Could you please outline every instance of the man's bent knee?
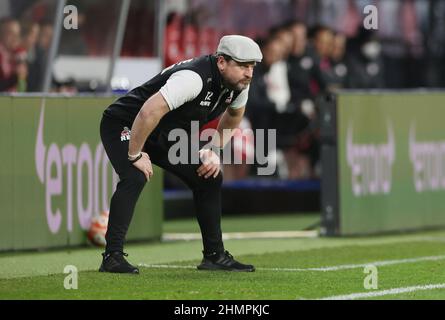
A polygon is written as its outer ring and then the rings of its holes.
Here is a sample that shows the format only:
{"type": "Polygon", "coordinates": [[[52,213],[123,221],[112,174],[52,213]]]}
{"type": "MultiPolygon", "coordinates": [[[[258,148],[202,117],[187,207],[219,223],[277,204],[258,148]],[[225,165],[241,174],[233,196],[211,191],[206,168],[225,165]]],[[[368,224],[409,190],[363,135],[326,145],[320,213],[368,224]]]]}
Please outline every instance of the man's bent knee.
{"type": "Polygon", "coordinates": [[[144,187],[147,181],[147,179],[145,175],[138,169],[134,167],[135,168],[130,168],[129,170],[120,176],[121,181],[125,181],[137,187],[142,188],[144,187]]]}

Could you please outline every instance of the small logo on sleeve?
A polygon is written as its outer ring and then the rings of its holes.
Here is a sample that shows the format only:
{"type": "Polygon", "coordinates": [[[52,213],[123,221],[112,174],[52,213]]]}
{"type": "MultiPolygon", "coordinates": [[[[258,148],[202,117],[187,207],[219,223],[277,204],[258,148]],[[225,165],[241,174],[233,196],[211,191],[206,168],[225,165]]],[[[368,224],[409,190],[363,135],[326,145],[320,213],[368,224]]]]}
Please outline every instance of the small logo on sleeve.
{"type": "Polygon", "coordinates": [[[124,129],[121,133],[121,141],[129,141],[130,139],[131,131],[128,127],[124,127],[124,129]]]}

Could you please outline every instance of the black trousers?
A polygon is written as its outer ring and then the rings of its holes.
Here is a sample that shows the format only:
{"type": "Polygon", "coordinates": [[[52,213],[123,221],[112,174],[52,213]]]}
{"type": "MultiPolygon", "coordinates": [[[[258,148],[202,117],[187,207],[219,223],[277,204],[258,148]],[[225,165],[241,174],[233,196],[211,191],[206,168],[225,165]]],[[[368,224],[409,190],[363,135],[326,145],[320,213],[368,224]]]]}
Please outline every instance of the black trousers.
{"type": "MultiPolygon", "coordinates": [[[[131,221],[136,203],[147,181],[145,175],[128,161],[127,157],[129,144],[128,140],[121,141],[121,135],[125,125],[119,121],[103,116],[100,127],[100,134],[103,145],[112,165],[120,179],[111,200],[108,227],[106,235],[106,252],[123,251],[126,234],[131,221]]],[[[172,165],[168,159],[168,145],[160,142],[164,140],[149,139],[143,150],[149,154],[152,163],[176,175],[192,190],[197,217],[202,236],[204,253],[220,252],[224,251],[221,228],[221,187],[223,178],[221,172],[216,178],[210,177],[206,179],[197,175],[198,164],[182,164],[172,165]]]]}

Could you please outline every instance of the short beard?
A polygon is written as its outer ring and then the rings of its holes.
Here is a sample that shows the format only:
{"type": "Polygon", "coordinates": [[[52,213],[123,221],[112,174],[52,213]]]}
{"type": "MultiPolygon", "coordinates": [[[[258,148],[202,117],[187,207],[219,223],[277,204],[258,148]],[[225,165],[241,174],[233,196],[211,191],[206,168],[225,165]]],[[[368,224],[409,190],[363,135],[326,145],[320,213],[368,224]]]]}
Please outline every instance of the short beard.
{"type": "Polygon", "coordinates": [[[223,80],[223,86],[228,89],[231,90],[236,91],[240,91],[244,90],[247,86],[245,86],[238,82],[239,83],[232,83],[224,79],[223,80]],[[241,89],[240,86],[243,86],[241,89]]]}

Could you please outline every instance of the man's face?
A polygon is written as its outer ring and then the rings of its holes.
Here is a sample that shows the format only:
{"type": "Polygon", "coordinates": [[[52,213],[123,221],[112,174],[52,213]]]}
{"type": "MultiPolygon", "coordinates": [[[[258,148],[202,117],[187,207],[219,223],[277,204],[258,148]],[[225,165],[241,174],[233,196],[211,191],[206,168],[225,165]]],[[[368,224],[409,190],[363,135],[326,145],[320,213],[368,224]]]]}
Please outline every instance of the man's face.
{"type": "Polygon", "coordinates": [[[342,59],[345,53],[346,43],[346,37],[343,35],[339,34],[337,35],[336,35],[333,42],[332,57],[334,60],[338,60],[342,59]]]}
{"type": "Polygon", "coordinates": [[[15,21],[11,21],[2,26],[1,31],[1,41],[5,47],[9,50],[13,51],[14,50],[19,46],[20,42],[20,27],[19,23],[15,21]]]}
{"type": "Polygon", "coordinates": [[[334,36],[332,32],[328,30],[324,30],[319,32],[316,36],[315,41],[315,46],[319,55],[323,58],[329,57],[331,54],[332,49],[334,40],[334,36]]]}
{"type": "Polygon", "coordinates": [[[283,56],[284,54],[283,47],[280,40],[276,39],[275,39],[273,40],[272,40],[267,44],[263,50],[264,50],[264,56],[263,61],[268,67],[284,58],[283,56]]]}
{"type": "Polygon", "coordinates": [[[48,50],[51,44],[52,39],[53,35],[53,30],[52,26],[48,25],[46,25],[41,28],[41,30],[38,42],[40,46],[41,47],[46,50],[48,50]]]}
{"type": "Polygon", "coordinates": [[[40,29],[39,25],[37,24],[33,24],[28,33],[24,38],[23,41],[27,48],[29,48],[33,47],[37,43],[39,35],[40,29]]]}
{"type": "Polygon", "coordinates": [[[293,33],[289,30],[286,29],[281,31],[277,34],[276,38],[280,41],[283,48],[283,55],[287,56],[288,55],[289,55],[292,50],[294,42],[294,38],[293,33]]]}
{"type": "Polygon", "coordinates": [[[217,63],[223,80],[224,86],[231,90],[240,91],[244,90],[248,87],[252,79],[253,74],[253,70],[256,63],[254,62],[238,62],[233,60],[227,61],[219,55],[217,63]]]}
{"type": "Polygon", "coordinates": [[[293,47],[293,53],[297,55],[298,55],[302,54],[305,50],[307,43],[307,31],[305,26],[301,24],[298,24],[294,26],[293,25],[292,30],[294,38],[293,47]]]}

